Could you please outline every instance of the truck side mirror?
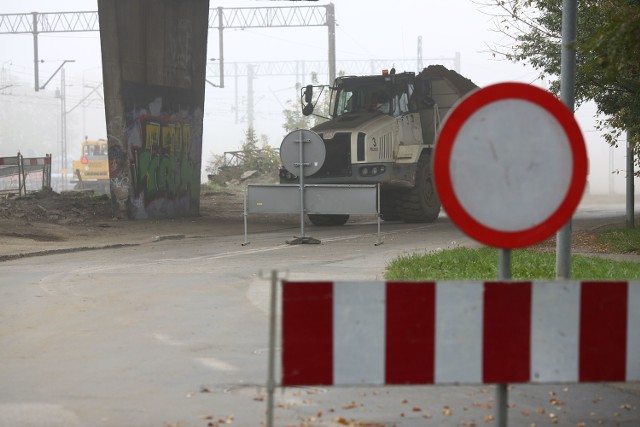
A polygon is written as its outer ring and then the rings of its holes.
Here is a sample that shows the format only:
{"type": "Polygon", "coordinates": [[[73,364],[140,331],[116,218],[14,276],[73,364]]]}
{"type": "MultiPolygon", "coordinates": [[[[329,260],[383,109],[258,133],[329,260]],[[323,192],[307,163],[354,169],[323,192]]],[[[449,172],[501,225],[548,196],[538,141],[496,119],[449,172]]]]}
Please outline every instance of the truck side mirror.
{"type": "Polygon", "coordinates": [[[312,102],[313,100],[313,86],[308,84],[305,88],[303,93],[305,105],[303,107],[302,112],[304,116],[308,116],[312,114],[314,109],[314,106],[312,102]]]}
{"type": "Polygon", "coordinates": [[[307,104],[308,104],[312,101],[313,97],[313,86],[311,85],[307,85],[304,92],[304,99],[307,104]]]}
{"type": "Polygon", "coordinates": [[[314,109],[314,108],[313,104],[309,103],[303,107],[302,112],[304,116],[308,116],[312,114],[314,109]]]}

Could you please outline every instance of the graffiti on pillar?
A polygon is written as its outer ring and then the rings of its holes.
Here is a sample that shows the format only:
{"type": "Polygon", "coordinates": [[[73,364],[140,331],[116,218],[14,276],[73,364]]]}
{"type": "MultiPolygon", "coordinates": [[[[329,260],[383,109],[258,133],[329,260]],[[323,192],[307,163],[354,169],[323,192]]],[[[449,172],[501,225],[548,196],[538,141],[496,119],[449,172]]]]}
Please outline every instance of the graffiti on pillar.
{"type": "Polygon", "coordinates": [[[107,107],[107,117],[111,118],[107,125],[108,149],[110,189],[112,209],[115,214],[119,216],[127,211],[127,207],[129,203],[129,189],[118,184],[128,180],[128,164],[126,156],[126,143],[125,139],[126,129],[124,121],[117,113],[117,109],[107,107]]]}
{"type": "MultiPolygon", "coordinates": [[[[125,111],[127,130],[129,169],[131,182],[121,183],[131,189],[131,215],[137,219],[153,217],[169,217],[197,215],[199,211],[199,197],[202,137],[202,109],[189,107],[189,92],[178,89],[145,85],[143,89],[138,85],[128,84],[136,87],[128,95],[136,95],[137,102],[130,100],[126,103],[125,111]]],[[[112,187],[116,183],[112,175],[112,187]]]]}

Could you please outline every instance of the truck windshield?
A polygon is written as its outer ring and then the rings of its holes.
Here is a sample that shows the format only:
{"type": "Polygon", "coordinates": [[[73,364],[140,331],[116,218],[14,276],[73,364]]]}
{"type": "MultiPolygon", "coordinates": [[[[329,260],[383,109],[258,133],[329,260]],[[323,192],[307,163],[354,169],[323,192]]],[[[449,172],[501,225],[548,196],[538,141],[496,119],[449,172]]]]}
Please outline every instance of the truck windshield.
{"type": "Polygon", "coordinates": [[[389,114],[391,110],[391,97],[387,90],[378,86],[360,86],[358,87],[347,87],[340,89],[337,96],[336,115],[339,116],[350,113],[358,113],[379,111],[385,114],[389,114]]]}
{"type": "Polygon", "coordinates": [[[102,156],[106,156],[107,154],[107,145],[105,144],[100,144],[98,145],[84,145],[83,150],[83,156],[85,156],[89,158],[102,156]]]}
{"type": "Polygon", "coordinates": [[[382,82],[377,84],[359,85],[344,85],[339,88],[336,96],[335,113],[336,117],[352,113],[366,113],[379,112],[393,116],[397,116],[408,111],[408,97],[406,84],[382,82]]]}

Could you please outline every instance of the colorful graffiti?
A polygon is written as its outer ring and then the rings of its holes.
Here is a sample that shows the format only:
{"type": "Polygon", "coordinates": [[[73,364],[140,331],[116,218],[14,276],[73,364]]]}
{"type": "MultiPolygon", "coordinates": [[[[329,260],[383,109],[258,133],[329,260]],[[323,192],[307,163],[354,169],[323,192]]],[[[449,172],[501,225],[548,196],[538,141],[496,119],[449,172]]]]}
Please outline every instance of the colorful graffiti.
{"type": "Polygon", "coordinates": [[[132,160],[132,175],[134,179],[133,187],[136,194],[143,194],[145,207],[159,198],[182,199],[187,196],[191,199],[197,199],[199,194],[200,170],[189,157],[191,141],[191,124],[182,120],[178,122],[152,116],[141,116],[138,120],[139,128],[144,134],[145,146],[134,149],[132,160]]]}
{"type": "MultiPolygon", "coordinates": [[[[139,140],[145,142],[140,147],[130,143],[131,155],[131,169],[133,197],[139,200],[136,206],[143,206],[147,216],[173,216],[179,214],[197,213],[200,179],[200,162],[195,162],[191,157],[191,124],[189,118],[174,119],[158,116],[140,115],[135,122],[134,130],[140,132],[139,140]]],[[[136,217],[140,217],[141,212],[137,212],[136,217]]]]}
{"type": "Polygon", "coordinates": [[[189,93],[176,88],[162,88],[129,84],[128,100],[125,113],[128,162],[128,173],[117,172],[110,175],[112,189],[119,186],[128,188],[130,192],[129,216],[135,219],[162,217],[195,216],[199,214],[200,177],[202,136],[202,110],[190,108],[188,103],[189,93]]]}

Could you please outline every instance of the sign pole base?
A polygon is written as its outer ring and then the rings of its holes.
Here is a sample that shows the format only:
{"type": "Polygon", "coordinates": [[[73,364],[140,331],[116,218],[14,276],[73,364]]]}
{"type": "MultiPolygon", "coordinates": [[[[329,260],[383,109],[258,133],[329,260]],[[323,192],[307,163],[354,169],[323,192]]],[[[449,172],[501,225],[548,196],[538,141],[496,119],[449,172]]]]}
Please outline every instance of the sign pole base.
{"type": "Polygon", "coordinates": [[[312,237],[306,236],[308,237],[298,237],[294,236],[294,239],[286,241],[287,244],[295,245],[296,244],[321,244],[321,241],[312,237]]]}

